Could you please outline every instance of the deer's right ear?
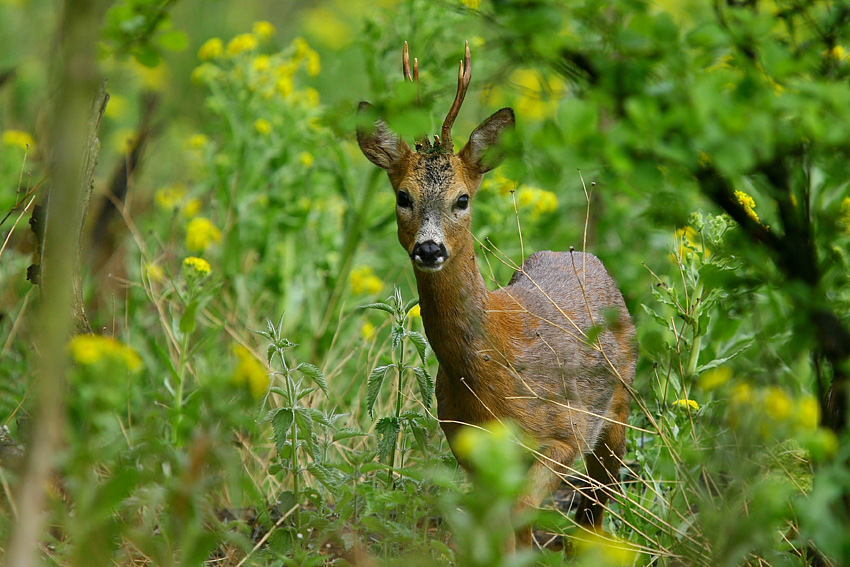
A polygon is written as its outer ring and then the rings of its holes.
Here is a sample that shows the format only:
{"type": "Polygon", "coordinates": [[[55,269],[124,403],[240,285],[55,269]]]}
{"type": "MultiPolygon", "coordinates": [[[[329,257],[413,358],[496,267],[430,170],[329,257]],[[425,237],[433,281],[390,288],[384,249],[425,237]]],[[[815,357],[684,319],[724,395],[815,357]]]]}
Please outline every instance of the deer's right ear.
{"type": "MultiPolygon", "coordinates": [[[[386,170],[394,169],[403,161],[410,152],[410,147],[399,135],[392,131],[383,119],[378,118],[369,125],[357,125],[357,137],[360,148],[366,157],[374,164],[386,170]]],[[[366,102],[361,102],[358,111],[358,117],[361,121],[373,112],[373,106],[366,102]]]]}
{"type": "Polygon", "coordinates": [[[516,122],[514,110],[510,108],[503,108],[492,115],[488,118],[472,132],[468,142],[459,154],[461,158],[468,166],[481,175],[495,168],[504,160],[505,156],[500,150],[499,145],[505,132],[515,127],[516,122]]]}

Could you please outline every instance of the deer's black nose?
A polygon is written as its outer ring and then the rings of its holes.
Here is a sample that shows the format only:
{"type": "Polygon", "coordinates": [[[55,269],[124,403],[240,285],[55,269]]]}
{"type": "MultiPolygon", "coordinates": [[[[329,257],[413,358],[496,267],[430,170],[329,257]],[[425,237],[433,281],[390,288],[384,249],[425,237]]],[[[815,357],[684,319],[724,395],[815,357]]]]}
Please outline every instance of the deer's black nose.
{"type": "Polygon", "coordinates": [[[412,257],[416,263],[422,267],[426,267],[435,268],[442,264],[446,259],[448,255],[445,245],[441,243],[437,243],[432,240],[420,243],[416,243],[412,253],[412,257]]]}

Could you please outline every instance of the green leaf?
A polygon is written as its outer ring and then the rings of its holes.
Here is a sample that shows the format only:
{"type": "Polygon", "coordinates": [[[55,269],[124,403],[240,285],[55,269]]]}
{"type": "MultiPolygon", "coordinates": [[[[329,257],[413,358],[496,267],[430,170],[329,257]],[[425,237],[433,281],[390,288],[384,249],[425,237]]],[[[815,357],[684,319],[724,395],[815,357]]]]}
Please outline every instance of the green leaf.
{"type": "Polygon", "coordinates": [[[314,432],[314,424],[312,415],[308,408],[296,408],[295,413],[295,421],[299,430],[297,438],[303,442],[308,454],[315,460],[318,454],[314,432]]]}
{"type": "Polygon", "coordinates": [[[325,465],[313,462],[307,466],[307,470],[321,483],[334,494],[337,494],[344,481],[343,475],[337,470],[331,468],[325,465]]]}
{"type": "Polygon", "coordinates": [[[426,430],[422,422],[423,420],[423,416],[415,412],[407,412],[402,416],[412,431],[416,442],[421,452],[425,453],[428,447],[426,430]]]}
{"type": "Polygon", "coordinates": [[[414,367],[412,369],[416,377],[423,403],[426,409],[430,409],[432,399],[434,392],[434,384],[432,379],[426,368],[422,367],[414,367]]]}
{"type": "Polygon", "coordinates": [[[381,310],[393,314],[395,310],[389,305],[385,303],[379,302],[378,303],[374,303],[362,305],[357,308],[361,310],[370,309],[381,310]]]}
{"type": "Polygon", "coordinates": [[[696,374],[698,375],[708,370],[724,364],[737,356],[750,347],[754,343],[753,339],[745,343],[742,347],[727,356],[715,359],[710,361],[704,365],[699,366],[696,370],[696,374]]]}
{"type": "Polygon", "coordinates": [[[400,325],[394,324],[392,327],[391,335],[392,339],[392,349],[396,350],[400,344],[405,334],[404,328],[400,325]]]}
{"type": "Polygon", "coordinates": [[[294,418],[294,413],[292,408],[280,408],[272,412],[267,416],[267,420],[271,421],[273,427],[275,442],[278,452],[282,452],[283,445],[287,440],[294,418]]]}
{"type": "Polygon", "coordinates": [[[420,359],[424,365],[426,362],[426,356],[427,342],[425,338],[421,333],[415,331],[411,331],[406,334],[416,348],[420,358],[420,359]]]}
{"type": "Polygon", "coordinates": [[[374,417],[373,410],[374,405],[380,392],[381,387],[387,372],[393,365],[384,365],[375,368],[369,378],[367,386],[367,407],[370,417],[374,417]]]}
{"type": "Polygon", "coordinates": [[[401,427],[399,419],[393,416],[381,418],[377,423],[375,428],[379,436],[379,459],[386,459],[392,451],[396,444],[399,432],[401,427]]]}
{"type": "Polygon", "coordinates": [[[157,66],[161,60],[160,52],[152,45],[145,43],[135,47],[132,53],[133,57],[141,64],[146,67],[152,68],[157,66]]]}
{"type": "Polygon", "coordinates": [[[411,300],[404,306],[403,312],[405,315],[408,314],[413,307],[419,304],[420,300],[419,298],[415,298],[411,300]]]}
{"type": "Polygon", "coordinates": [[[194,330],[196,326],[196,313],[198,306],[198,300],[191,300],[187,306],[185,311],[180,319],[179,326],[180,331],[185,334],[191,334],[194,330]]]}
{"type": "Polygon", "coordinates": [[[344,427],[334,432],[333,437],[334,442],[340,441],[348,439],[355,437],[366,436],[369,434],[354,427],[344,427]]]}
{"type": "Polygon", "coordinates": [[[320,410],[315,408],[305,408],[306,411],[310,413],[312,420],[316,423],[318,423],[330,429],[333,429],[333,425],[326,415],[320,410]]]}
{"type": "Polygon", "coordinates": [[[360,473],[367,474],[376,471],[382,471],[387,469],[386,464],[379,462],[371,462],[363,464],[360,468],[360,473]]]}
{"type": "Polygon", "coordinates": [[[179,30],[172,30],[161,34],[156,37],[157,44],[164,49],[171,51],[183,51],[188,47],[189,39],[185,31],[179,30]]]}
{"type": "Polygon", "coordinates": [[[302,362],[295,368],[309,378],[320,387],[327,397],[328,391],[327,384],[322,371],[316,366],[310,363],[302,362]]]}

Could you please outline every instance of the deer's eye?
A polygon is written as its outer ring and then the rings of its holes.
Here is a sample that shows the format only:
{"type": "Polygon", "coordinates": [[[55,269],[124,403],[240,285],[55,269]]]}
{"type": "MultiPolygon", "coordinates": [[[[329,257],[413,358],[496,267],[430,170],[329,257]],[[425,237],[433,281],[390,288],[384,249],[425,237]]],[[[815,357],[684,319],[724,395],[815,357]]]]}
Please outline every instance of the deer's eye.
{"type": "Polygon", "coordinates": [[[464,210],[462,209],[467,209],[469,205],[469,195],[464,194],[459,197],[456,202],[456,207],[459,209],[464,210]]]}
{"type": "Polygon", "coordinates": [[[411,208],[412,204],[411,198],[407,192],[403,191],[399,191],[397,194],[397,205],[402,208],[411,208]]]}

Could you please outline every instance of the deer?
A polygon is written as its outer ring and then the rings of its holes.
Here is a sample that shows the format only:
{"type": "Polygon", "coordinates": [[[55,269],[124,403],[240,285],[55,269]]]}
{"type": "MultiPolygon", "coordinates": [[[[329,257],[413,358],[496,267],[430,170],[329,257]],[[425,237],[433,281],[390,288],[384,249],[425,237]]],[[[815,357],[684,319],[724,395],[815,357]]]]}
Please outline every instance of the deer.
{"type": "MultiPolygon", "coordinates": [[[[539,506],[557,487],[576,459],[584,454],[589,482],[575,516],[580,527],[601,532],[604,512],[619,483],[619,472],[626,446],[626,435],[637,356],[634,326],[620,290],[599,259],[591,253],[539,251],[529,256],[505,286],[490,292],[480,271],[471,226],[473,200],[485,176],[506,158],[499,145],[517,122],[512,108],[499,109],[474,129],[464,147],[456,154],[451,133],[471,81],[471,56],[468,41],[459,68],[456,97],[433,144],[426,135],[417,139],[412,149],[382,118],[362,120],[356,131],[359,147],[370,162],[387,171],[395,197],[399,241],[413,263],[424,330],[439,365],[435,388],[439,422],[454,455],[465,465],[455,446],[455,436],[463,425],[483,426],[495,420],[510,420],[540,447],[529,469],[527,487],[512,509],[515,521],[539,506]]],[[[508,548],[533,546],[532,525],[520,526],[508,548]]],[[[409,49],[405,41],[402,59],[404,80],[419,82],[418,58],[411,71],[409,49]]],[[[372,105],[361,101],[359,112],[369,112],[372,105]]]]}

